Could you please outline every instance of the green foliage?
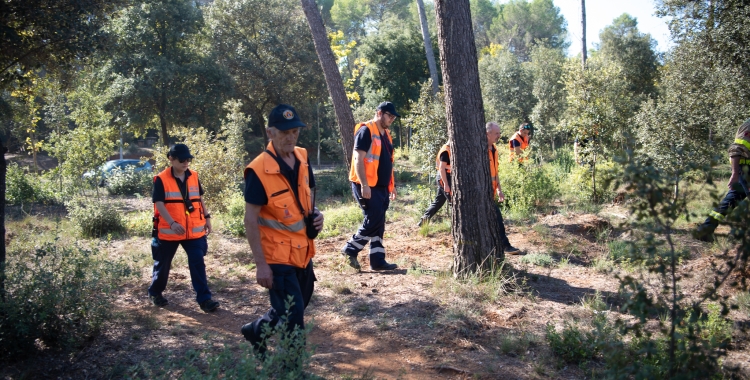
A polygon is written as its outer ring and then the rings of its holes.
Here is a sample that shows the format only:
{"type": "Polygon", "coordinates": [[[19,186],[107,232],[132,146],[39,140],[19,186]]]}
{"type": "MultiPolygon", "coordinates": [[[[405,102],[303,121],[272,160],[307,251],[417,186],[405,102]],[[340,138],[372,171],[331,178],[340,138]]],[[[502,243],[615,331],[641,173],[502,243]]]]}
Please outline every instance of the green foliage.
{"type": "Polygon", "coordinates": [[[323,200],[332,197],[347,197],[351,196],[351,183],[349,180],[349,172],[346,166],[337,166],[331,171],[319,171],[315,173],[316,189],[316,200],[323,200]]]}
{"type": "Polygon", "coordinates": [[[543,267],[548,267],[552,266],[553,262],[552,258],[549,254],[539,253],[531,253],[521,257],[520,262],[523,263],[530,264],[543,267]]]}
{"type": "Polygon", "coordinates": [[[567,48],[566,35],[566,22],[559,9],[554,4],[552,0],[512,0],[499,7],[499,14],[493,21],[491,29],[491,36],[493,42],[504,46],[522,61],[528,61],[530,52],[533,46],[541,43],[557,49],[563,50],[567,48]]]}
{"type": "Polygon", "coordinates": [[[597,184],[595,193],[593,189],[593,167],[588,165],[576,165],[572,168],[568,180],[561,186],[563,194],[579,202],[588,202],[594,199],[601,201],[606,201],[611,200],[614,195],[614,180],[617,179],[620,170],[619,165],[612,161],[605,161],[597,164],[595,180],[597,184]]]}
{"type": "Polygon", "coordinates": [[[322,211],[325,216],[325,222],[324,227],[318,236],[319,239],[336,236],[344,235],[355,230],[361,223],[364,217],[358,204],[349,202],[350,203],[337,204],[336,207],[323,209],[322,211]]]}
{"type": "MultiPolygon", "coordinates": [[[[244,145],[242,135],[244,128],[244,116],[239,110],[242,104],[238,102],[228,102],[225,106],[228,112],[227,119],[223,122],[219,133],[215,134],[205,128],[177,128],[173,131],[173,135],[178,141],[187,145],[195,157],[189,168],[198,172],[199,178],[205,192],[203,196],[209,210],[224,211],[228,203],[227,199],[240,190],[244,169],[244,145]]],[[[168,147],[157,147],[154,153],[156,171],[160,171],[168,165],[167,155],[168,147]]]]}
{"type": "Polygon", "coordinates": [[[118,167],[106,178],[106,186],[107,190],[110,195],[127,195],[140,194],[142,195],[149,194],[153,185],[153,175],[155,174],[145,170],[136,171],[134,166],[129,166],[122,170],[118,167]]]}
{"type": "Polygon", "coordinates": [[[231,196],[227,198],[228,203],[225,206],[225,211],[222,212],[219,217],[222,222],[222,232],[231,236],[244,237],[245,233],[244,219],[245,213],[245,201],[242,192],[236,192],[231,196]]]}
{"type": "Polygon", "coordinates": [[[12,205],[19,205],[31,203],[42,203],[49,204],[55,202],[55,198],[51,191],[43,186],[43,180],[41,176],[28,172],[14,163],[7,165],[6,182],[6,193],[5,195],[7,204],[12,205]]]}
{"type": "Polygon", "coordinates": [[[548,174],[549,166],[543,167],[528,163],[520,164],[516,162],[510,162],[501,155],[498,167],[498,178],[506,200],[501,204],[504,209],[519,215],[526,215],[539,207],[545,207],[560,194],[559,184],[548,174]]]}
{"type": "Polygon", "coordinates": [[[417,163],[422,171],[427,173],[435,171],[435,159],[441,146],[447,142],[447,123],[444,104],[443,95],[439,93],[436,97],[432,95],[431,84],[430,80],[422,84],[418,101],[410,103],[411,112],[404,118],[404,126],[411,126],[413,133],[411,144],[412,150],[409,155],[410,159],[417,163]]]}
{"type": "Polygon", "coordinates": [[[131,212],[123,215],[123,222],[125,230],[129,236],[147,237],[151,237],[153,225],[153,210],[146,210],[144,211],[131,212]]]}
{"type": "Polygon", "coordinates": [[[129,267],[100,253],[96,250],[68,244],[56,240],[39,246],[35,249],[24,249],[9,252],[9,260],[5,269],[5,299],[0,301],[0,352],[5,359],[36,355],[42,348],[65,349],[74,348],[97,333],[103,323],[111,317],[112,296],[122,278],[132,275],[129,267]]]}
{"type": "Polygon", "coordinates": [[[533,80],[531,72],[524,66],[512,52],[506,49],[481,55],[479,62],[479,72],[484,105],[488,120],[496,121],[504,135],[510,136],[513,132],[518,130],[519,125],[529,117],[536,102],[533,92],[533,80]]]}
{"type": "Polygon", "coordinates": [[[597,358],[604,353],[615,353],[611,348],[622,344],[622,338],[616,330],[614,325],[607,319],[606,312],[594,309],[590,327],[570,323],[566,321],[562,331],[558,332],[552,324],[547,323],[546,328],[546,337],[550,345],[551,350],[559,357],[565,361],[571,363],[581,364],[597,358]]]}
{"type": "Polygon", "coordinates": [[[656,43],[649,34],[645,34],[639,31],[637,20],[628,14],[625,13],[613,20],[612,24],[604,28],[600,34],[601,43],[599,52],[605,60],[611,60],[618,63],[623,69],[623,73],[629,83],[629,91],[636,95],[644,95],[648,96],[655,95],[656,91],[655,87],[658,76],[657,68],[658,68],[657,56],[654,50],[656,43]]]}
{"type": "Polygon", "coordinates": [[[86,237],[100,237],[115,233],[121,233],[125,231],[125,227],[122,218],[121,213],[111,204],[95,198],[82,198],[78,197],[71,200],[66,203],[69,218],[78,226],[82,235],[86,237]]]}
{"type": "Polygon", "coordinates": [[[531,148],[537,155],[549,153],[549,148],[555,149],[555,143],[565,137],[561,124],[563,113],[565,109],[565,101],[566,95],[565,86],[562,80],[565,62],[565,56],[561,50],[544,46],[535,46],[531,51],[531,60],[527,66],[533,78],[532,93],[536,100],[530,115],[530,119],[533,123],[534,129],[534,137],[531,141],[531,148]]]}

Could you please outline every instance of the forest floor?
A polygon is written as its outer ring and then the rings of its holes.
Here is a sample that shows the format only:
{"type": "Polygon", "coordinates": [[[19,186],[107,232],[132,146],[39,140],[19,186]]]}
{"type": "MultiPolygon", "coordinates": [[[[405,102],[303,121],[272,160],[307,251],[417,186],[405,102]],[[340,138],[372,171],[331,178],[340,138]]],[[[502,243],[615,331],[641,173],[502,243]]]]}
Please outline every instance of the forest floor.
{"type": "MultiPolygon", "coordinates": [[[[330,379],[578,379],[595,377],[601,364],[594,360],[583,366],[565,364],[553,355],[545,338],[547,323],[561,329],[565,322],[590,320],[594,312],[589,305],[595,296],[606,303],[610,319],[620,316],[619,284],[616,275],[638,273],[638,268],[604,264],[611,242],[628,239],[628,233],[620,226],[629,216],[621,205],[603,206],[597,214],[552,208],[548,215],[537,215],[526,222],[505,219],[511,243],[522,250],[522,255],[508,256],[502,269],[508,282],[490,290],[482,284],[456,281],[451,274],[452,238],[444,220],[420,232],[412,215],[398,213],[387,223],[385,239],[388,260],[399,264],[399,269],[385,272],[356,271],[345,265],[340,250],[349,234],[317,240],[315,263],[317,281],[314,296],[306,312],[306,322],[314,324],[307,342],[314,348],[309,372],[330,379]],[[549,254],[550,262],[534,259],[549,254]]],[[[239,327],[261,316],[269,307],[267,293],[256,284],[252,256],[245,239],[214,233],[209,238],[209,251],[206,260],[211,290],[222,306],[214,313],[202,313],[195,301],[184,252],[179,249],[166,292],[170,304],[162,309],[151,305],[146,293],[151,273],[148,237],[114,239],[104,244],[111,257],[128,257],[140,270],[140,275],[118,290],[114,307],[116,318],[104,326],[102,333],[73,355],[46,354],[0,369],[0,379],[38,378],[69,379],[146,378],[185,356],[188,351],[236,347],[243,339],[239,327]]],[[[691,253],[679,268],[686,276],[681,288],[696,294],[712,280],[711,263],[720,259],[721,246],[693,241],[686,230],[677,234],[678,243],[691,253]]],[[[738,377],[745,377],[750,367],[748,338],[737,329],[723,366],[733,368],[738,377]]],[[[736,326],[750,323],[747,311],[733,310],[730,315],[736,326]]],[[[129,207],[150,209],[149,199],[129,199],[129,207]]],[[[19,236],[23,224],[9,224],[8,236],[19,236]]],[[[408,207],[408,199],[394,202],[392,208],[408,207]]],[[[366,254],[359,256],[363,268],[369,268],[366,254]]]]}

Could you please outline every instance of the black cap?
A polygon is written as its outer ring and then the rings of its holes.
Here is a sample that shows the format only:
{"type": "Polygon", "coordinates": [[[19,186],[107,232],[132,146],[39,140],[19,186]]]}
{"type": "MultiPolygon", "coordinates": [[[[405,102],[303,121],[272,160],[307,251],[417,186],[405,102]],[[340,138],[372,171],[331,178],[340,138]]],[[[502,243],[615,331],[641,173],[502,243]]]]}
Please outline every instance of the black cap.
{"type": "Polygon", "coordinates": [[[390,102],[386,101],[379,104],[376,109],[380,111],[387,112],[395,116],[400,117],[400,116],[396,111],[395,106],[390,102]]]}
{"type": "Polygon", "coordinates": [[[176,144],[171,147],[168,153],[168,157],[176,158],[178,159],[182,159],[195,158],[191,154],[189,148],[184,144],[176,144]]]}
{"type": "Polygon", "coordinates": [[[306,126],[301,120],[294,107],[284,104],[280,104],[272,109],[268,118],[268,127],[274,127],[279,130],[284,131],[295,128],[306,127],[306,126]]]}
{"type": "Polygon", "coordinates": [[[524,123],[523,125],[522,123],[521,129],[526,129],[530,130],[532,129],[532,125],[529,123],[524,123]]]}

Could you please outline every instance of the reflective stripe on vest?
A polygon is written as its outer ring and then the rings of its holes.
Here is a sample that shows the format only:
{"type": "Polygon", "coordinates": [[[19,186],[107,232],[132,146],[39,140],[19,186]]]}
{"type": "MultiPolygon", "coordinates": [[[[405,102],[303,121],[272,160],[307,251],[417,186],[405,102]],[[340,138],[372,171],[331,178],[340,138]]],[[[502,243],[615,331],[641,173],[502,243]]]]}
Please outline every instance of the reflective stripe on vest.
{"type": "Polygon", "coordinates": [[[154,215],[159,218],[158,229],[158,238],[162,240],[175,241],[196,239],[205,236],[205,227],[206,221],[200,200],[198,173],[189,169],[190,176],[186,174],[186,181],[185,186],[188,193],[188,199],[192,202],[194,209],[192,213],[188,212],[182,195],[176,179],[173,176],[171,167],[168,167],[154,177],[154,182],[157,177],[160,178],[165,190],[165,198],[164,205],[173,221],[182,226],[185,231],[183,234],[178,234],[173,231],[165,218],[160,216],[155,204],[154,205],[154,215]]]}
{"type": "Polygon", "coordinates": [[[746,141],[743,139],[735,139],[734,143],[739,144],[745,146],[749,151],[750,149],[750,142],[746,141]]]}
{"type": "MultiPolygon", "coordinates": [[[[295,197],[295,193],[286,177],[281,173],[278,162],[267,152],[262,153],[247,166],[245,173],[246,178],[248,169],[252,169],[262,184],[268,200],[267,204],[261,207],[257,221],[261,239],[262,250],[268,264],[281,264],[304,268],[315,254],[315,249],[313,241],[307,238],[304,218],[310,211],[312,207],[311,193],[309,185],[309,166],[307,152],[304,148],[295,147],[294,152],[295,157],[300,163],[297,179],[298,185],[299,203],[295,197]],[[303,209],[300,211],[300,203],[303,209]]],[[[267,145],[267,150],[275,155],[275,150],[272,142],[267,145]]]]}
{"type": "MultiPolygon", "coordinates": [[[[378,127],[374,121],[368,121],[370,122],[357,124],[354,131],[355,137],[359,129],[363,126],[367,127],[371,136],[371,142],[370,147],[367,152],[363,163],[365,170],[366,178],[369,186],[375,186],[378,181],[378,169],[382,145],[381,136],[378,127]]],[[[350,182],[361,183],[356,173],[355,157],[357,153],[353,153],[349,177],[350,182]]],[[[388,188],[389,192],[393,192],[394,188],[394,177],[392,172],[390,182],[388,188]]],[[[384,130],[389,141],[392,146],[392,139],[388,130],[384,130]]],[[[394,154],[391,154],[391,162],[394,162],[394,154]]]]}

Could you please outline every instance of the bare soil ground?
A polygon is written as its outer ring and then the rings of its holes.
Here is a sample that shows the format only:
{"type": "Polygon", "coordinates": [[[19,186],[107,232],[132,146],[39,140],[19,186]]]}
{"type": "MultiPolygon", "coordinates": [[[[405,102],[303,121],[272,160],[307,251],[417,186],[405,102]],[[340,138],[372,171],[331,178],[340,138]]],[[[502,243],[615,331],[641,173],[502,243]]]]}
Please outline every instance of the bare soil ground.
{"type": "MultiPolygon", "coordinates": [[[[509,240],[526,254],[549,253],[557,263],[545,268],[524,262],[523,255],[508,256],[505,268],[509,276],[515,276],[513,291],[492,300],[470,284],[460,285],[451,279],[452,237],[446,232],[423,237],[407,216],[387,223],[385,242],[389,260],[399,264],[399,269],[381,273],[364,270],[358,273],[344,264],[339,250],[349,236],[340,236],[317,241],[318,254],[314,260],[318,281],[313,299],[307,310],[307,321],[314,324],[309,342],[316,348],[310,372],[325,378],[430,379],[591,379],[591,371],[562,363],[552,355],[544,337],[546,323],[561,327],[564,321],[589,319],[591,311],[582,305],[582,299],[599,291],[610,305],[612,317],[619,314],[617,267],[614,272],[598,271],[592,263],[607,252],[606,241],[629,238],[616,227],[628,214],[622,207],[612,206],[595,215],[571,213],[540,216],[535,224],[508,221],[509,240]]],[[[184,253],[178,252],[165,296],[171,304],[161,309],[151,305],[145,292],[151,278],[147,238],[112,241],[108,247],[110,254],[141,257],[141,277],[119,290],[115,306],[118,317],[96,338],[72,356],[48,354],[3,368],[0,373],[4,379],[31,378],[126,378],[138,373],[139,363],[168,367],[170,358],[183,356],[188,350],[241,342],[240,326],[261,316],[269,306],[266,293],[256,284],[251,255],[246,240],[214,234],[209,238],[208,271],[214,296],[222,305],[215,313],[202,313],[194,300],[184,253]]],[[[710,262],[716,259],[708,244],[695,242],[686,235],[679,237],[692,253],[681,269],[690,276],[684,287],[698,291],[710,280],[710,262]]],[[[750,365],[746,337],[738,333],[724,364],[735,369],[742,378],[750,365]]],[[[734,310],[730,317],[739,325],[748,323],[747,315],[734,310]]],[[[368,267],[366,255],[359,255],[364,268],[368,267]]]]}

